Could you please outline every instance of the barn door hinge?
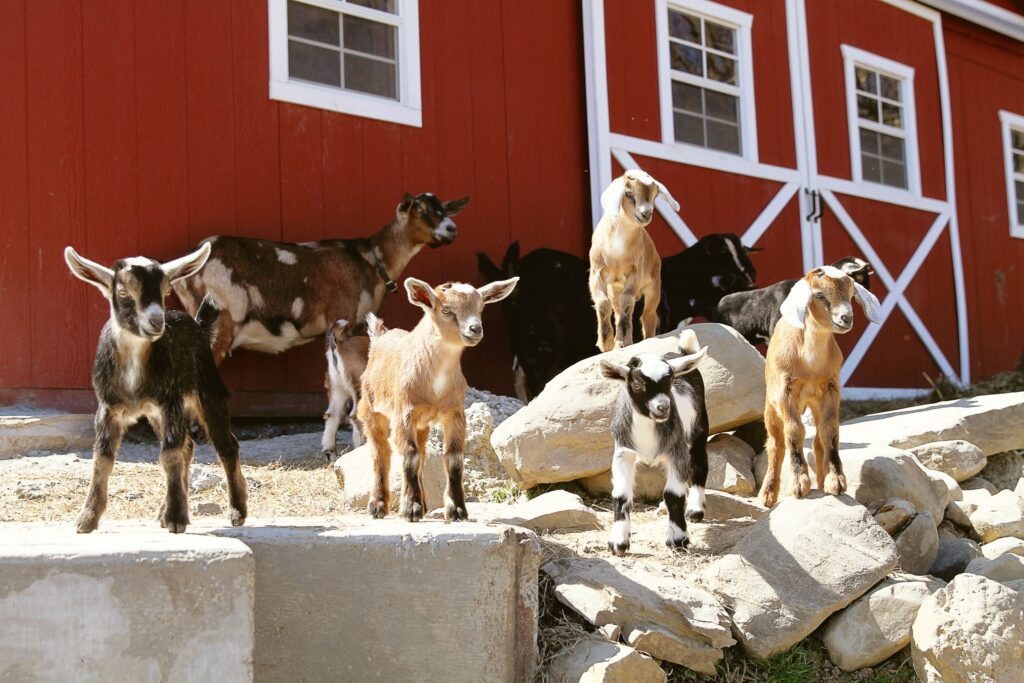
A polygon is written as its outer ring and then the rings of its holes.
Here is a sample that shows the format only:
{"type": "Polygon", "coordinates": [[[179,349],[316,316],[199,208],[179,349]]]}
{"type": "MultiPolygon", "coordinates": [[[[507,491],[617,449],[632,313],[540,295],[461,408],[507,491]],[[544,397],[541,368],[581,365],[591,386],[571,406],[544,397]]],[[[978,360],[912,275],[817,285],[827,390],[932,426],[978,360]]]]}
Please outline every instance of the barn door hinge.
{"type": "Polygon", "coordinates": [[[803,189],[807,195],[810,206],[810,210],[805,219],[811,222],[820,222],[822,215],[821,194],[816,190],[808,188],[803,189]]]}

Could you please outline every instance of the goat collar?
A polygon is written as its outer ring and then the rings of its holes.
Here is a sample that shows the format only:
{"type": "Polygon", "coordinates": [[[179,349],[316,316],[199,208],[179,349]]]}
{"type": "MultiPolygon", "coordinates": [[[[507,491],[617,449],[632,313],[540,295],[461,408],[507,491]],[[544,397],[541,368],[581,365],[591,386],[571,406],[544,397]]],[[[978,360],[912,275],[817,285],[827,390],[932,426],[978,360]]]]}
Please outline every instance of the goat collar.
{"type": "Polygon", "coordinates": [[[390,276],[383,265],[383,261],[380,254],[379,249],[375,248],[374,251],[375,267],[378,274],[384,282],[386,289],[389,293],[393,293],[397,292],[398,288],[397,284],[390,276]]]}

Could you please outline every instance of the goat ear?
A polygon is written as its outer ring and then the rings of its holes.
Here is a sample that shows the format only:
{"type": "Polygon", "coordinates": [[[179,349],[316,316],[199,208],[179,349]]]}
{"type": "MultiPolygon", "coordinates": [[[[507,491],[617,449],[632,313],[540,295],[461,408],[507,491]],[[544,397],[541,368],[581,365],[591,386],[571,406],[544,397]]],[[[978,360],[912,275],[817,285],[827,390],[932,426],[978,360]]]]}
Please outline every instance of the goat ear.
{"type": "MultiPolygon", "coordinates": [[[[431,286],[427,283],[421,280],[409,276],[405,281],[405,286],[408,296],[410,302],[428,311],[433,309],[437,296],[431,286]]],[[[374,326],[369,324],[371,328],[374,326]]]]}
{"type": "Polygon", "coordinates": [[[520,257],[520,245],[518,241],[514,241],[508,248],[503,258],[502,267],[504,275],[513,276],[517,274],[520,257]]]}
{"type": "Polygon", "coordinates": [[[396,208],[396,213],[401,214],[407,213],[411,207],[411,206],[415,198],[409,193],[405,192],[400,203],[396,208]]]}
{"type": "Polygon", "coordinates": [[[603,377],[614,380],[621,381],[627,381],[629,374],[629,368],[623,365],[617,364],[607,360],[600,360],[600,369],[603,377]]]}
{"type": "Polygon", "coordinates": [[[744,246],[745,252],[750,253],[759,253],[764,251],[764,248],[758,247],[744,246]]]}
{"type": "Polygon", "coordinates": [[[866,288],[856,281],[854,283],[857,298],[867,318],[872,322],[877,324],[881,324],[881,306],[877,297],[866,288]]]}
{"type": "Polygon", "coordinates": [[[800,329],[804,329],[804,322],[809,304],[812,296],[812,291],[809,283],[805,279],[801,279],[794,286],[780,307],[780,311],[783,318],[794,327],[800,329]]]}
{"type": "Polygon", "coordinates": [[[211,251],[211,246],[209,242],[205,242],[195,251],[187,255],[168,262],[161,265],[161,268],[171,282],[193,275],[203,268],[206,263],[211,251]]]}
{"type": "Polygon", "coordinates": [[[108,298],[111,294],[114,272],[106,267],[80,256],[71,246],[67,246],[64,252],[65,261],[73,274],[80,279],[96,287],[108,298]]]}
{"type": "Polygon", "coordinates": [[[679,211],[680,207],[679,203],[674,198],[663,183],[655,179],[655,183],[659,189],[659,193],[665,198],[674,211],[679,211]]]}
{"type": "Polygon", "coordinates": [[[604,213],[613,216],[617,216],[620,212],[622,198],[625,190],[625,181],[623,177],[615,179],[603,192],[600,201],[604,213]]]}
{"type": "Polygon", "coordinates": [[[478,270],[487,280],[493,280],[502,277],[504,273],[489,257],[487,254],[481,251],[477,253],[478,270]]]}
{"type": "Polygon", "coordinates": [[[519,281],[519,277],[514,277],[510,279],[490,283],[478,289],[478,291],[482,297],[485,304],[491,304],[503,300],[511,294],[519,281]]]}
{"type": "Polygon", "coordinates": [[[462,197],[464,198],[449,201],[444,204],[444,208],[445,214],[449,217],[454,216],[462,212],[468,204],[470,200],[469,196],[462,197]]]}
{"type": "Polygon", "coordinates": [[[682,375],[690,372],[696,368],[707,354],[708,347],[704,346],[694,353],[675,358],[668,359],[667,361],[671,368],[674,376],[682,375]]]}

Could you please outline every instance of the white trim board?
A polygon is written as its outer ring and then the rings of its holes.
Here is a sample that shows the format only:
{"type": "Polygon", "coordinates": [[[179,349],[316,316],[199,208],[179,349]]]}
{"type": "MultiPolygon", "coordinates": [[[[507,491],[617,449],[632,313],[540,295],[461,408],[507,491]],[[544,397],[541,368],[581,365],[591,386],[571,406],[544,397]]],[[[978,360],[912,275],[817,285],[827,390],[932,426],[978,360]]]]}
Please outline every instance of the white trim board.
{"type": "Polygon", "coordinates": [[[898,399],[909,399],[925,397],[931,393],[931,389],[909,389],[887,388],[859,387],[849,387],[843,389],[841,393],[841,398],[848,400],[875,400],[898,399]]]}
{"type": "Polygon", "coordinates": [[[1024,16],[1011,12],[984,0],[920,0],[926,4],[1019,41],[1024,41],[1024,16]]]}
{"type": "Polygon", "coordinates": [[[1012,131],[1016,130],[1024,133],[1024,117],[1001,109],[999,115],[1002,145],[1004,157],[1004,166],[1008,211],[1008,221],[1011,237],[1024,238],[1024,223],[1017,221],[1017,199],[1015,185],[1015,181],[1024,181],[1024,174],[1015,173],[1013,162],[1012,131]]]}

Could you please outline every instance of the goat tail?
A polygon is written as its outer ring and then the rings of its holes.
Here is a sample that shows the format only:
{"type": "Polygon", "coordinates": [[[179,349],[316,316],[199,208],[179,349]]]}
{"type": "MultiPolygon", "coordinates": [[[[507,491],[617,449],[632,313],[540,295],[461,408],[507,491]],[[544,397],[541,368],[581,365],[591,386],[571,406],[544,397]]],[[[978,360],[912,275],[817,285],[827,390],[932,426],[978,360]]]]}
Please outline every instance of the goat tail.
{"type": "Polygon", "coordinates": [[[367,333],[371,341],[371,343],[386,332],[387,330],[382,320],[372,312],[366,315],[367,333]]]}
{"type": "Polygon", "coordinates": [[[680,352],[685,355],[691,355],[698,352],[701,348],[701,346],[695,332],[691,329],[683,329],[678,338],[678,344],[680,352]]]}
{"type": "Polygon", "coordinates": [[[222,309],[211,294],[207,293],[204,297],[196,313],[195,318],[208,342],[211,346],[216,339],[217,331],[217,322],[222,309]]]}

